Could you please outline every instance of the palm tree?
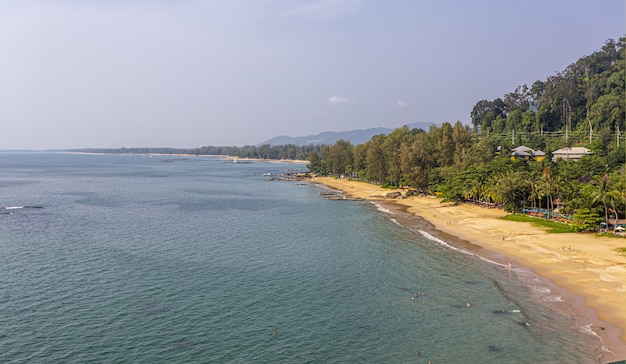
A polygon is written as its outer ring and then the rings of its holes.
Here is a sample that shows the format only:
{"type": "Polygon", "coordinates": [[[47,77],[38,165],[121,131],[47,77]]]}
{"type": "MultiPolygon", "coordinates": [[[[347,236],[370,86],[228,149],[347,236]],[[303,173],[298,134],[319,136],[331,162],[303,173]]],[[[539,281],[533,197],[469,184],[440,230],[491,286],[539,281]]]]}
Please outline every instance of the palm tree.
{"type": "Polygon", "coordinates": [[[551,171],[547,166],[542,172],[541,180],[543,185],[542,187],[544,192],[548,199],[547,201],[547,205],[549,217],[553,216],[552,215],[553,204],[552,195],[554,188],[554,179],[551,173],[551,171]]]}
{"type": "Polygon", "coordinates": [[[621,200],[621,193],[617,189],[613,189],[606,194],[606,198],[611,207],[615,214],[615,220],[613,226],[614,231],[616,230],[617,226],[618,215],[618,211],[616,207],[616,203],[619,203],[621,200]]]}
{"type": "Polygon", "coordinates": [[[554,198],[559,196],[564,187],[566,182],[562,176],[557,174],[553,174],[551,170],[547,167],[542,171],[542,175],[540,180],[541,184],[539,189],[539,193],[543,193],[547,197],[547,201],[548,215],[550,219],[553,216],[554,210],[554,198]]]}
{"type": "Polygon", "coordinates": [[[607,205],[609,201],[609,192],[608,176],[604,175],[603,177],[596,178],[595,181],[597,182],[596,189],[592,195],[594,203],[602,202],[604,209],[605,223],[608,228],[608,209],[607,205]]]}
{"type": "Polygon", "coordinates": [[[465,187],[466,189],[466,195],[473,199],[474,204],[479,203],[481,194],[482,186],[481,182],[478,179],[474,178],[470,180],[469,179],[467,186],[465,187]]]}
{"type": "Polygon", "coordinates": [[[540,186],[540,179],[539,175],[536,171],[532,171],[529,176],[528,181],[530,189],[530,196],[529,196],[532,200],[532,205],[533,209],[537,208],[537,199],[539,203],[539,208],[541,208],[541,200],[543,197],[540,186]]]}
{"type": "Polygon", "coordinates": [[[511,208],[514,213],[519,204],[520,199],[522,199],[527,190],[527,182],[522,173],[511,170],[499,176],[494,189],[494,196],[505,205],[505,207],[511,208]]]}

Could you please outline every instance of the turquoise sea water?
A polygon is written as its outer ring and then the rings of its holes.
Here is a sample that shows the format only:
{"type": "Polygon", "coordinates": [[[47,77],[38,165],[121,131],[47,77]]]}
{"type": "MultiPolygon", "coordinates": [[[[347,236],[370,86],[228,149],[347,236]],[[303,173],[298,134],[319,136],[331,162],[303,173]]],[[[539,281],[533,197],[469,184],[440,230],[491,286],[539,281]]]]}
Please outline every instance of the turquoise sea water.
{"type": "Polygon", "coordinates": [[[0,363],[110,362],[114,363],[418,363],[601,363],[600,342],[543,282],[521,268],[510,272],[505,267],[449,247],[425,228],[403,226],[385,210],[368,202],[329,201],[320,197],[321,186],[267,179],[266,173],[277,174],[289,169],[304,169],[304,165],[260,162],[235,164],[213,157],[130,156],[0,152],[0,211],[0,363]]]}

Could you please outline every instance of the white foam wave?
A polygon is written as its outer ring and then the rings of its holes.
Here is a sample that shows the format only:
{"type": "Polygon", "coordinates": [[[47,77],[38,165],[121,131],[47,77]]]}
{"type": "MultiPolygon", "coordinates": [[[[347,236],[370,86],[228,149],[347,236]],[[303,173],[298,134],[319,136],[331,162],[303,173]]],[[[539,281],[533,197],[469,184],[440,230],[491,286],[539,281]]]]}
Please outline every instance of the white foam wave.
{"type": "Polygon", "coordinates": [[[376,206],[377,210],[387,215],[391,221],[398,225],[401,225],[397,220],[390,216],[393,215],[393,212],[385,208],[379,204],[374,202],[371,203],[375,206],[376,206]]]}
{"type": "Polygon", "coordinates": [[[547,295],[542,298],[544,302],[564,302],[564,301],[561,296],[557,295],[547,295]]]}
{"type": "Polygon", "coordinates": [[[378,211],[380,211],[387,214],[392,214],[394,213],[385,208],[381,205],[377,203],[373,202],[372,202],[376,207],[378,211]]]}
{"type": "Polygon", "coordinates": [[[423,236],[430,240],[438,243],[448,248],[461,252],[465,253],[469,255],[475,255],[462,249],[457,248],[436,237],[435,237],[428,233],[422,230],[418,230],[423,236]]]}
{"type": "Polygon", "coordinates": [[[592,323],[588,323],[590,324],[580,326],[581,330],[586,333],[599,339],[602,345],[602,350],[606,352],[612,353],[611,349],[606,347],[602,338],[597,332],[593,330],[592,325],[592,323]]]}
{"type": "Polygon", "coordinates": [[[551,291],[548,287],[544,287],[534,286],[532,288],[535,293],[542,294],[547,294],[551,292],[551,291]]]}
{"type": "MultiPolygon", "coordinates": [[[[450,249],[461,252],[465,254],[477,257],[482,260],[492,264],[494,264],[500,267],[508,267],[505,265],[497,262],[486,258],[479,255],[474,254],[465,250],[455,247],[436,237],[435,237],[427,232],[422,230],[418,230],[423,236],[430,240],[438,243],[450,249]]],[[[391,221],[398,225],[401,225],[396,219],[392,218],[393,212],[385,208],[381,205],[375,202],[370,202],[375,205],[378,211],[385,213],[389,217],[391,221]]]]}
{"type": "Polygon", "coordinates": [[[530,282],[531,289],[534,296],[538,297],[541,301],[546,302],[562,302],[564,301],[560,294],[554,292],[548,287],[541,283],[541,281],[537,279],[532,279],[532,282],[530,282]]]}
{"type": "MultiPolygon", "coordinates": [[[[453,246],[440,239],[435,237],[428,233],[422,230],[418,230],[423,236],[432,241],[434,241],[448,248],[470,255],[474,256],[484,261],[497,266],[505,268],[508,268],[508,265],[503,264],[486,258],[484,257],[453,246]]],[[[518,269],[513,268],[512,271],[518,272],[518,269]]]]}
{"type": "Polygon", "coordinates": [[[6,206],[8,207],[4,207],[4,209],[9,210],[19,209],[23,209],[25,207],[23,206],[6,206]]]}

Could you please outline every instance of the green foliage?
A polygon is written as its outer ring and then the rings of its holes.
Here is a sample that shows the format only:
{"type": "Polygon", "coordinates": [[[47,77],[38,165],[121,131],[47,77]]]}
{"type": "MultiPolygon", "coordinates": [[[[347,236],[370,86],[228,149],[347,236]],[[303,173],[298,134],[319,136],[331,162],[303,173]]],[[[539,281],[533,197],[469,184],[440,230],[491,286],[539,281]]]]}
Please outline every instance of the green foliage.
{"type": "Polygon", "coordinates": [[[587,208],[581,208],[576,210],[573,216],[574,222],[574,228],[578,231],[594,231],[596,228],[603,220],[596,212],[591,210],[587,208]]]}
{"type": "Polygon", "coordinates": [[[553,221],[530,216],[526,215],[518,214],[513,214],[500,218],[508,221],[525,222],[530,222],[535,226],[547,229],[546,232],[551,234],[566,233],[570,233],[576,231],[572,227],[566,224],[553,221]]]}
{"type": "Polygon", "coordinates": [[[145,147],[133,148],[103,148],[73,149],[68,151],[92,153],[131,154],[167,154],[200,155],[223,155],[244,158],[282,160],[280,159],[301,160],[307,160],[310,152],[315,151],[320,155],[323,146],[318,145],[298,146],[292,144],[286,145],[273,145],[265,144],[258,147],[249,145],[241,147],[231,146],[207,146],[196,148],[185,149],[179,148],[149,148],[145,147]]]}
{"type": "Polygon", "coordinates": [[[309,155],[307,167],[308,167],[311,172],[321,175],[326,175],[327,171],[326,170],[325,165],[316,151],[312,151],[309,155]]]}
{"type": "MultiPolygon", "coordinates": [[[[459,122],[431,126],[428,131],[399,128],[388,135],[377,135],[365,143],[354,147],[343,141],[322,148],[320,161],[312,151],[309,158],[311,168],[339,176],[356,170],[360,179],[387,187],[406,186],[438,193],[447,201],[467,201],[501,207],[508,211],[534,211],[545,216],[572,219],[577,230],[588,231],[595,229],[600,222],[623,216],[626,209],[625,144],[622,134],[625,130],[624,48],[626,38],[617,41],[609,40],[601,50],[581,59],[544,81],[537,81],[529,88],[524,85],[496,100],[480,100],[471,111],[473,130],[459,122]],[[583,144],[593,152],[578,161],[550,160],[550,153],[566,146],[583,144]],[[521,144],[546,153],[546,158],[541,161],[510,159],[510,150],[521,144]]],[[[568,226],[542,222],[555,232],[572,231],[568,226]]]]}
{"type": "Polygon", "coordinates": [[[327,164],[329,173],[340,176],[352,173],[353,167],[354,157],[352,145],[348,141],[342,140],[338,140],[334,145],[326,145],[323,147],[324,159],[327,164]]]}
{"type": "Polygon", "coordinates": [[[500,145],[526,145],[532,148],[550,151],[580,143],[589,143],[590,138],[594,153],[606,156],[609,152],[611,138],[615,139],[618,127],[624,132],[626,87],[624,54],[626,38],[621,38],[617,41],[609,39],[600,50],[582,58],[570,65],[563,71],[549,77],[544,81],[537,81],[529,88],[525,85],[519,86],[512,92],[505,94],[504,99],[498,98],[492,101],[486,100],[478,101],[471,112],[473,131],[480,136],[488,134],[500,145]]]}

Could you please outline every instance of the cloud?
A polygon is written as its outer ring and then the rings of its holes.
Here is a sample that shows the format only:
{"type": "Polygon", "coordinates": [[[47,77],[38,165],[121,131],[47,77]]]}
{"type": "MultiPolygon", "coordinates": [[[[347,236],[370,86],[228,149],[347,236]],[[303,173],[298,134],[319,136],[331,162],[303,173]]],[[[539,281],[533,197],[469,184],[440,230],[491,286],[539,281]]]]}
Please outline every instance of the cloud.
{"type": "Polygon", "coordinates": [[[335,105],[347,103],[352,103],[355,101],[344,97],[337,96],[333,96],[328,99],[328,103],[332,105],[335,105]]]}
{"type": "Polygon", "coordinates": [[[402,108],[406,106],[406,102],[402,100],[397,100],[396,103],[397,106],[402,108]]]}

